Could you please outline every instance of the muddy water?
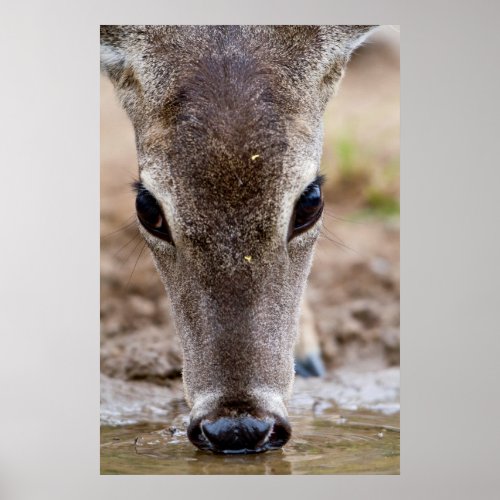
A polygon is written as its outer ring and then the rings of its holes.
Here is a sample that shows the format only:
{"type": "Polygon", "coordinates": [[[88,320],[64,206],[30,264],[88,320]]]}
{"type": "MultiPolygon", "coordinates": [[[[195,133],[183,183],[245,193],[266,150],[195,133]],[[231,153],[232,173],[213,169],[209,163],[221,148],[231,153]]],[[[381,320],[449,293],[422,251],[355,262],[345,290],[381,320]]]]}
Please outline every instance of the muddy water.
{"type": "Polygon", "coordinates": [[[101,432],[101,474],[399,474],[400,435],[399,430],[399,371],[389,370],[373,374],[338,374],[323,380],[298,380],[289,410],[293,433],[291,440],[283,449],[254,455],[236,456],[216,455],[198,450],[187,440],[186,431],[188,409],[181,397],[174,397],[162,408],[156,404],[152,393],[149,405],[143,401],[140,405],[125,404],[118,394],[115,401],[108,395],[104,399],[101,432]],[[129,425],[108,425],[125,422],[129,425]],[[147,413],[149,421],[144,421],[147,413]]]}

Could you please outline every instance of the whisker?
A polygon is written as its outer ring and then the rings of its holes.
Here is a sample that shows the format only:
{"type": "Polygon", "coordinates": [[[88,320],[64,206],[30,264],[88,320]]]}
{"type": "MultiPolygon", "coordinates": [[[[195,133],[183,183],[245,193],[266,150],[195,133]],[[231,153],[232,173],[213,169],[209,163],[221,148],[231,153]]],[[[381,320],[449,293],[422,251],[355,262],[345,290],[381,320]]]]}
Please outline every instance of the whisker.
{"type": "Polygon", "coordinates": [[[322,229],[324,229],[332,235],[330,236],[322,231],[321,230],[320,236],[321,236],[333,243],[343,250],[346,251],[352,252],[359,255],[359,252],[358,252],[354,249],[346,244],[341,240],[333,233],[326,228],[327,227],[323,225],[322,229]]]}
{"type": "Polygon", "coordinates": [[[125,259],[121,259],[123,263],[126,263],[134,253],[142,241],[143,243],[144,241],[140,236],[141,236],[139,232],[138,236],[140,237],[133,249],[128,255],[125,259]]]}
{"type": "Polygon", "coordinates": [[[336,215],[332,212],[329,211],[325,209],[324,212],[326,215],[334,219],[343,222],[345,222],[360,225],[365,225],[365,223],[361,221],[357,221],[352,219],[347,219],[336,215]]]}
{"type": "Polygon", "coordinates": [[[324,224],[323,224],[322,228],[326,230],[330,235],[333,239],[334,239],[340,244],[344,246],[344,247],[354,251],[354,249],[353,249],[346,244],[345,241],[332,231],[324,224]]]}
{"type": "Polygon", "coordinates": [[[118,251],[113,254],[113,257],[118,257],[119,254],[128,246],[137,239],[140,235],[140,234],[138,231],[137,234],[135,234],[133,238],[130,239],[123,245],[121,247],[118,251]]]}
{"type": "MultiPolygon", "coordinates": [[[[117,233],[125,230],[135,225],[136,225],[136,221],[134,220],[130,222],[111,232],[105,235],[101,236],[101,240],[105,239],[117,233]]],[[[135,215],[132,215],[132,216],[128,218],[135,217],[135,215]]]]}
{"type": "Polygon", "coordinates": [[[135,263],[133,268],[126,285],[125,286],[125,291],[127,291],[128,286],[131,280],[132,276],[135,271],[137,265],[141,257],[145,247],[146,247],[146,244],[145,241],[138,256],[135,263]]]}
{"type": "Polygon", "coordinates": [[[327,235],[323,233],[320,233],[319,237],[323,239],[325,239],[339,247],[341,250],[345,251],[349,250],[341,245],[339,242],[331,238],[327,235]]]}

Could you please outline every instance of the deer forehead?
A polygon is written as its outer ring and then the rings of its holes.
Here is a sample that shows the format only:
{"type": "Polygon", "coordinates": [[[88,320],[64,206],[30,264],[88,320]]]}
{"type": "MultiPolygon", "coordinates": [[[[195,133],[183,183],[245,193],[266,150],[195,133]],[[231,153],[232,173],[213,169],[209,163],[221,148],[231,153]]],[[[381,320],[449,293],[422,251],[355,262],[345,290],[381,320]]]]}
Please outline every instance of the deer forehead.
{"type": "Polygon", "coordinates": [[[318,172],[318,164],[309,158],[300,157],[284,166],[266,165],[265,150],[257,158],[248,160],[249,166],[228,162],[218,162],[199,167],[201,171],[190,172],[178,164],[174,166],[171,159],[147,161],[141,170],[140,177],[144,185],[156,198],[162,207],[169,225],[178,239],[187,238],[199,243],[213,241],[225,242],[226,246],[242,246],[241,251],[245,248],[250,252],[256,246],[279,240],[283,240],[286,236],[295,204],[303,191],[315,178],[318,172]],[[251,162],[261,164],[252,168],[251,162]],[[249,172],[241,172],[245,167],[249,172]]]}
{"type": "Polygon", "coordinates": [[[283,100],[272,79],[253,59],[225,58],[201,58],[168,92],[168,96],[150,125],[142,128],[137,137],[141,178],[151,192],[164,204],[167,216],[185,232],[224,233],[234,238],[238,228],[248,234],[250,229],[264,237],[279,232],[285,234],[294,204],[307,185],[314,180],[318,172],[321,147],[321,122],[317,119],[309,119],[307,113],[299,113],[299,106],[289,110],[291,100],[283,100]]]}

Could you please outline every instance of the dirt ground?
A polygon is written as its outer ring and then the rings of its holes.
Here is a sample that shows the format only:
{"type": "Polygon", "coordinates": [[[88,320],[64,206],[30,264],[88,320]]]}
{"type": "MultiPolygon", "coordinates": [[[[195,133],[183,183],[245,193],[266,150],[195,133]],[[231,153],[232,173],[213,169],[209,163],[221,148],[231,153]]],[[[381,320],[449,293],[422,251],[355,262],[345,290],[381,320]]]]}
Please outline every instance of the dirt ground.
{"type": "MultiPolygon", "coordinates": [[[[325,143],[322,167],[329,179],[326,185],[327,206],[322,235],[319,240],[307,292],[321,339],[324,360],[328,368],[347,366],[357,368],[376,369],[399,364],[400,327],[399,318],[399,215],[384,209],[387,199],[399,204],[399,44],[385,41],[373,42],[362,48],[352,59],[338,95],[329,105],[325,114],[325,143]],[[373,201],[383,199],[382,206],[373,201]]],[[[103,78],[101,82],[101,371],[108,376],[126,380],[147,380],[163,384],[180,376],[182,354],[175,333],[167,297],[148,252],[135,226],[134,199],[130,186],[137,174],[134,134],[126,116],[117,103],[110,83],[103,78]]]]}

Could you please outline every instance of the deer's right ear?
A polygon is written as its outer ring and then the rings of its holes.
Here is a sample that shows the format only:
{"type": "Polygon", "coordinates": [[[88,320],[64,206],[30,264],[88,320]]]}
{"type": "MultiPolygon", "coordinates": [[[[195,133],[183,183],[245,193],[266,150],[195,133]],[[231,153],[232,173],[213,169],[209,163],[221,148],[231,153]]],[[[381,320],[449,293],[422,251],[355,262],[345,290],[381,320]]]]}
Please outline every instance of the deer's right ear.
{"type": "Polygon", "coordinates": [[[128,31],[126,26],[100,25],[100,59],[101,71],[113,80],[118,80],[123,71],[126,66],[126,58],[125,43],[128,31]]]}

